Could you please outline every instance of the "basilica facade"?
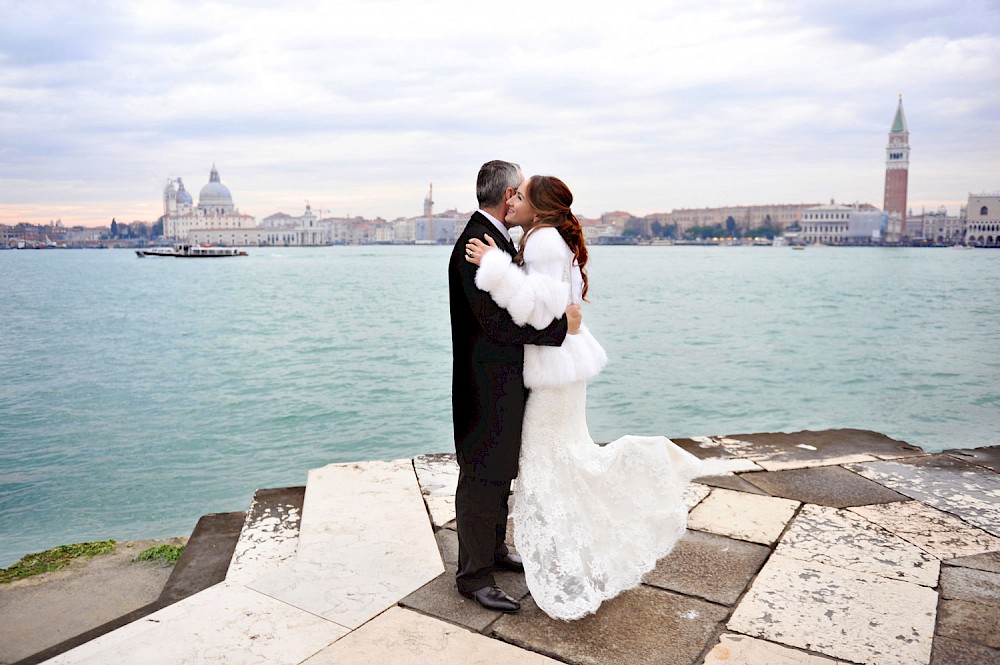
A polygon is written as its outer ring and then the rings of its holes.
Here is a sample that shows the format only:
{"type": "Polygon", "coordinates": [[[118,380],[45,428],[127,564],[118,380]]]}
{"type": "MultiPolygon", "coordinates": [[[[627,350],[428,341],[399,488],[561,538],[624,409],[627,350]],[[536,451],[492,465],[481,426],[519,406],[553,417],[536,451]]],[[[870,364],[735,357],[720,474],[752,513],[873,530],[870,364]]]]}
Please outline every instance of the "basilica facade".
{"type": "MultiPolygon", "coordinates": [[[[237,236],[244,230],[256,228],[256,221],[253,216],[240,213],[235,207],[229,189],[221,182],[217,168],[213,164],[208,183],[200,190],[198,204],[194,205],[192,197],[186,190],[181,178],[170,179],[164,190],[163,236],[173,240],[189,240],[195,231],[209,231],[222,232],[227,236],[237,236]]],[[[235,242],[230,244],[246,244],[235,242]]]]}

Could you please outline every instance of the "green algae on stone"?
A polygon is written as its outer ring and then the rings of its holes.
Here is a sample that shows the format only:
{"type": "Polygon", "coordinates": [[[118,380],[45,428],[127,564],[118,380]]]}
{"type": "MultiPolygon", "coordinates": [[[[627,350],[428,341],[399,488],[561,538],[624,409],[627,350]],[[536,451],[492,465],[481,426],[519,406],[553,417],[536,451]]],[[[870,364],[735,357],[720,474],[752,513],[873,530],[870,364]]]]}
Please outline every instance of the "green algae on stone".
{"type": "Polygon", "coordinates": [[[172,565],[176,564],[184,550],[184,546],[166,545],[162,545],[149,548],[140,553],[133,561],[155,561],[165,565],[172,565]]]}
{"type": "Polygon", "coordinates": [[[115,547],[115,540],[106,540],[59,546],[43,552],[28,554],[8,568],[0,570],[0,583],[5,583],[43,573],[59,570],[73,559],[83,556],[91,557],[112,552],[115,547]]]}

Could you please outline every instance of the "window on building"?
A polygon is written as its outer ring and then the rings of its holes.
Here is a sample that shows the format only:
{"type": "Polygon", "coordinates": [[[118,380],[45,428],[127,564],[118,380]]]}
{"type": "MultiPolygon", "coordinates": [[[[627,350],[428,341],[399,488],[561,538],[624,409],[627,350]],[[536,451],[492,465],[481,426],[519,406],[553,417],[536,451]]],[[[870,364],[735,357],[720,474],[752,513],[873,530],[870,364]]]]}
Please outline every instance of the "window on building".
{"type": "Polygon", "coordinates": [[[987,206],[982,206],[980,212],[980,216],[985,216],[989,214],[987,206]]]}

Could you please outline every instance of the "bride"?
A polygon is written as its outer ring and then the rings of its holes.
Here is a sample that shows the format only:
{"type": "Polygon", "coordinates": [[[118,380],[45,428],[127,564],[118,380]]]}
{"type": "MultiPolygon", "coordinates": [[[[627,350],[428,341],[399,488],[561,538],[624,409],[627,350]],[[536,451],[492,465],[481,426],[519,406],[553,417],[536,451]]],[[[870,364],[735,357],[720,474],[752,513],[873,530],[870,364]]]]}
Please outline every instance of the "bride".
{"type": "MultiPolygon", "coordinates": [[[[693,478],[720,472],[661,436],[624,436],[602,447],[591,439],[585,416],[587,380],[600,373],[607,361],[606,353],[584,324],[577,335],[568,335],[561,347],[525,346],[524,381],[530,392],[525,409],[518,477],[513,494],[514,541],[524,565],[527,585],[537,605],[553,619],[574,620],[595,612],[603,601],[637,586],[658,560],[670,552],[686,528],[687,508],[682,497],[686,483],[693,478]]],[[[535,175],[523,183],[509,201],[506,222],[526,229],[514,260],[487,236],[488,245],[474,238],[467,246],[467,260],[478,265],[475,284],[511,314],[516,323],[542,329],[563,313],[569,303],[585,300],[589,286],[585,268],[588,256],[581,225],[570,209],[574,197],[559,178],[535,175]]]]}

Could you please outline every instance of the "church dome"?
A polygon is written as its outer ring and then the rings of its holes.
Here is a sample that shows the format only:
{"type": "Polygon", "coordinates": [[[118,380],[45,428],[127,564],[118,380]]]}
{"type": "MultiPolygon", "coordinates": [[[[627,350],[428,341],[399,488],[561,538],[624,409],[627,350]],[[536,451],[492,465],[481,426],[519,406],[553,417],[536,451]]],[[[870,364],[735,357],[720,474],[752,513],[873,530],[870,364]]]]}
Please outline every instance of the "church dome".
{"type": "Polygon", "coordinates": [[[185,189],[181,178],[177,178],[178,188],[176,195],[176,200],[178,204],[183,204],[192,205],[193,201],[191,195],[185,189]]]}
{"type": "Polygon", "coordinates": [[[213,165],[210,175],[210,181],[201,190],[199,196],[199,207],[203,208],[214,207],[231,207],[233,203],[230,191],[226,186],[221,183],[216,167],[213,165]]]}

